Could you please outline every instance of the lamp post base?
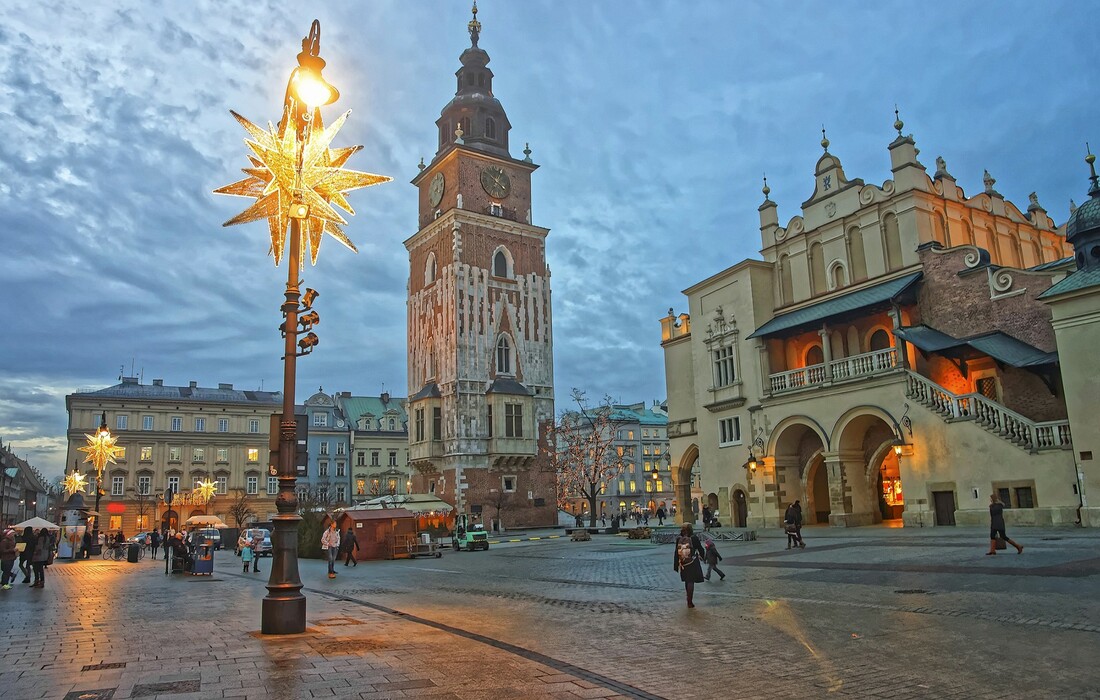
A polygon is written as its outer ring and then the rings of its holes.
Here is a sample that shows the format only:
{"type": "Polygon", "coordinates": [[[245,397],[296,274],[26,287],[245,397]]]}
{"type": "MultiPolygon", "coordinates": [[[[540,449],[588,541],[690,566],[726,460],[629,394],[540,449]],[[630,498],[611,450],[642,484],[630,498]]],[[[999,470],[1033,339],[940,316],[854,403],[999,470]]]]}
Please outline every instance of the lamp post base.
{"type": "Polygon", "coordinates": [[[287,598],[281,598],[265,597],[262,602],[261,634],[273,635],[299,634],[304,632],[306,627],[306,597],[298,593],[297,597],[287,598]]]}

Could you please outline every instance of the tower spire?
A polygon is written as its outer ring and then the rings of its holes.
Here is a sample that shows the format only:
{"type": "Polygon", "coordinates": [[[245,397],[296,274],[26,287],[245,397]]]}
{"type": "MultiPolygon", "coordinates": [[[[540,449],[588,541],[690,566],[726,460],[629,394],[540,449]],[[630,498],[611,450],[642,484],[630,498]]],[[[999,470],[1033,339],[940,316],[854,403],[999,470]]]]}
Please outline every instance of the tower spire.
{"type": "Polygon", "coordinates": [[[481,28],[481,24],[477,19],[478,8],[477,7],[476,0],[474,0],[472,7],[472,18],[468,24],[468,30],[471,37],[472,47],[474,48],[478,48],[478,42],[481,28]]]}
{"type": "Polygon", "coordinates": [[[1087,155],[1085,159],[1089,166],[1090,170],[1090,175],[1089,179],[1091,183],[1089,194],[1092,198],[1100,196],[1100,180],[1097,175],[1095,165],[1096,156],[1092,154],[1088,143],[1086,141],[1086,147],[1087,155]]]}

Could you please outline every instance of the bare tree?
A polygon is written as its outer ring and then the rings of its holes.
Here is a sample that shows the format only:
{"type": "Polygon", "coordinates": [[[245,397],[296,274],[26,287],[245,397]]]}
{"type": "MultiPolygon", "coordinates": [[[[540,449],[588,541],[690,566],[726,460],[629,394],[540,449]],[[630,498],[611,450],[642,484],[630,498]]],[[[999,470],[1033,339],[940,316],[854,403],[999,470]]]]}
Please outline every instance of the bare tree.
{"type": "Polygon", "coordinates": [[[490,501],[489,505],[495,509],[495,521],[500,532],[504,530],[501,519],[502,513],[508,512],[513,506],[513,499],[514,493],[495,488],[490,490],[490,501]]]}
{"type": "Polygon", "coordinates": [[[233,498],[227,510],[228,514],[234,519],[239,530],[254,518],[256,514],[244,489],[235,489],[233,498]]]}
{"type": "Polygon", "coordinates": [[[619,475],[628,464],[613,444],[616,438],[611,397],[605,397],[604,403],[596,409],[588,408],[584,392],[574,388],[571,395],[580,411],[564,411],[550,431],[543,449],[547,462],[556,472],[559,507],[571,497],[579,495],[586,499],[589,506],[590,526],[595,527],[597,513],[596,500],[602,486],[619,475]]]}

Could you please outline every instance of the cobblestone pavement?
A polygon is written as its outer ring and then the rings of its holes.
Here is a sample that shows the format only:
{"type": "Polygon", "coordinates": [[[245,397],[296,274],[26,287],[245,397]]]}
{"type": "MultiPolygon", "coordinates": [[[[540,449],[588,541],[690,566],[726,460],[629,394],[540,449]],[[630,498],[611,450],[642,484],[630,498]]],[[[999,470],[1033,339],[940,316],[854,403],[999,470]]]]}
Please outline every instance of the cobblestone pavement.
{"type": "Polygon", "coordinates": [[[447,552],[440,558],[364,563],[328,580],[321,561],[300,562],[309,602],[306,635],[268,638],[257,633],[266,574],[242,574],[232,552],[219,552],[214,577],[164,577],[162,563],[61,562],[50,568],[47,589],[0,591],[0,692],[6,698],[298,698],[321,697],[572,698],[587,697],[684,698],[739,697],[1100,698],[1100,534],[1076,530],[1018,529],[1011,533],[1026,551],[985,557],[985,532],[975,529],[809,528],[806,549],[787,551],[781,532],[764,530],[757,542],[720,542],[726,579],[698,585],[695,610],[685,609],[682,584],[671,568],[672,548],[601,535],[586,543],[546,539],[496,545],[486,552],[447,552]]]}

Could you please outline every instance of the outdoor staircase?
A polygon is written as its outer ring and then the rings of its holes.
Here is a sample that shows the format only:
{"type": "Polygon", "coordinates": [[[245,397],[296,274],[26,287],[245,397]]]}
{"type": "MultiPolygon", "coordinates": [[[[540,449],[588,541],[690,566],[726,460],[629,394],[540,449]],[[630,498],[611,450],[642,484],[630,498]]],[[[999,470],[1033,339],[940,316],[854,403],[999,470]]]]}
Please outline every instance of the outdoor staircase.
{"type": "Polygon", "coordinates": [[[907,396],[941,416],[946,422],[971,421],[988,431],[1032,453],[1048,449],[1072,449],[1069,420],[1035,422],[978,393],[955,395],[934,382],[907,369],[907,396]]]}

